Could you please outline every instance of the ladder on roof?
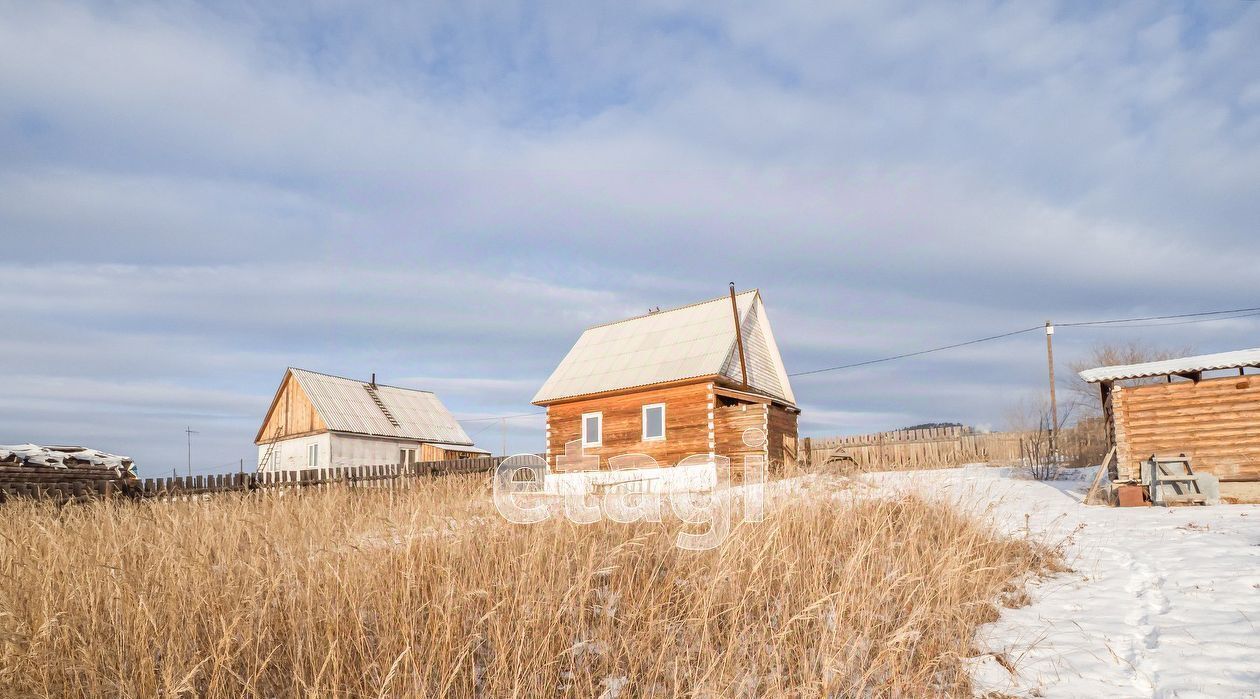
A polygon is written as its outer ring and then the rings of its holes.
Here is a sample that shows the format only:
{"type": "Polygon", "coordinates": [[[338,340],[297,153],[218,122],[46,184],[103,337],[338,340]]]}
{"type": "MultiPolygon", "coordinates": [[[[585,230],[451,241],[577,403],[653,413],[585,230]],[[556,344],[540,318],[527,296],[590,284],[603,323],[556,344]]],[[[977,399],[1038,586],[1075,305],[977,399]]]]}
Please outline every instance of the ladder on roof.
{"type": "Polygon", "coordinates": [[[1184,453],[1174,456],[1153,454],[1147,461],[1149,490],[1152,503],[1160,505],[1177,504],[1206,504],[1206,496],[1201,489],[1191,466],[1191,460],[1184,453]],[[1165,488],[1172,490],[1172,494],[1165,494],[1165,488]]]}
{"type": "Polygon", "coordinates": [[[387,419],[395,428],[399,428],[400,424],[385,405],[378,394],[377,387],[371,384],[364,384],[364,387],[372,399],[387,419]]]}

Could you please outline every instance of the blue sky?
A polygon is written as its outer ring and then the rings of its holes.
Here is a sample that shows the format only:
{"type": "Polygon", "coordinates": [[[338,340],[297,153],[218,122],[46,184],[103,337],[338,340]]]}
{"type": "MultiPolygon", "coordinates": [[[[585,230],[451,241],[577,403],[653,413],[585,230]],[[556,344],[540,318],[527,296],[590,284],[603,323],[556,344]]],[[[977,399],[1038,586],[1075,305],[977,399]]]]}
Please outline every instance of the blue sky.
{"type": "MultiPolygon", "coordinates": [[[[783,3],[700,8],[678,3],[222,3],[13,3],[0,5],[0,440],[84,443],[133,456],[151,473],[184,463],[184,426],[198,430],[193,458],[203,469],[254,456],[251,440],[284,367],[291,365],[435,390],[461,418],[523,413],[533,392],[586,325],[722,294],[727,281],[762,289],[790,372],[857,361],[1042,323],[1260,306],[1256,228],[1260,210],[1260,7],[1255,3],[783,3]]],[[[1042,338],[1032,335],[898,363],[799,379],[805,433],[834,435],[944,419],[1000,426],[1006,406],[1045,384],[1042,338]]],[[[1209,352],[1257,345],[1257,318],[1158,328],[1062,331],[1056,338],[1061,370],[1098,340],[1134,338],[1209,352]]],[[[538,449],[541,421],[513,419],[509,447],[538,449]]],[[[498,448],[497,426],[478,439],[498,448]]]]}

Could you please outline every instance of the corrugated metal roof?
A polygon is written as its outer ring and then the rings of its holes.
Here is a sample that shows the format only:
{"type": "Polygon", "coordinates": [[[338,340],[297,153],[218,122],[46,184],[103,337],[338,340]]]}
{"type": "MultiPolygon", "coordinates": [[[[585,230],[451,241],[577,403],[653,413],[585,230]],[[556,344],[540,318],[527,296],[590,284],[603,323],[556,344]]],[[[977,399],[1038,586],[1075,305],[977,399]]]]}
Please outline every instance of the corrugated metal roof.
{"type": "Polygon", "coordinates": [[[453,445],[472,446],[472,441],[450,412],[432,392],[377,384],[375,391],[382,405],[374,400],[369,384],[359,381],[291,367],[293,375],[330,431],[448,443],[453,445]]]}
{"type": "Polygon", "coordinates": [[[1101,367],[1080,372],[1081,378],[1090,383],[1140,378],[1215,370],[1234,369],[1245,367],[1260,367],[1260,348],[1227,352],[1127,365],[1101,367]]]}
{"type": "MultiPolygon", "coordinates": [[[[735,328],[729,297],[720,298],[594,327],[586,330],[533,398],[535,404],[579,396],[705,376],[724,375],[738,382],[740,377],[735,328]]],[[[758,290],[737,294],[736,301],[741,321],[750,387],[771,396],[794,404],[794,398],[758,290]]]]}
{"type": "Polygon", "coordinates": [[[473,453],[478,453],[488,455],[492,452],[473,446],[462,444],[456,444],[437,442],[428,442],[432,446],[455,451],[473,453]]]}

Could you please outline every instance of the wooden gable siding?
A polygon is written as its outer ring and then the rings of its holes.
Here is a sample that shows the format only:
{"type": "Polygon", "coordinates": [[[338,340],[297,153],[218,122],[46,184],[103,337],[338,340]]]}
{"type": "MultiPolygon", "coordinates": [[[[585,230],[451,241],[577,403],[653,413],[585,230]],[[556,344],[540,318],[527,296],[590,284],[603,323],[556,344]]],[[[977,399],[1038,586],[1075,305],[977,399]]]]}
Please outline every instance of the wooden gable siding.
{"type": "Polygon", "coordinates": [[[256,438],[256,444],[264,444],[275,440],[321,433],[327,431],[326,425],[316,412],[313,406],[295,378],[290,372],[285,378],[256,438]]]}
{"type": "Polygon", "coordinates": [[[1185,453],[1190,456],[1195,470],[1214,474],[1225,480],[1260,480],[1260,376],[1251,375],[1208,379],[1197,382],[1179,381],[1172,383],[1114,387],[1111,393],[1111,410],[1121,478],[1139,479],[1141,462],[1152,454],[1185,453]]]}
{"type": "Polygon", "coordinates": [[[599,412],[603,414],[602,446],[586,448],[586,455],[597,455],[601,458],[600,468],[607,470],[609,457],[627,454],[646,454],[662,465],[674,465],[686,456],[710,453],[709,407],[712,400],[711,382],[694,383],[553,404],[548,406],[547,455],[548,464],[555,468],[557,455],[564,455],[565,443],[581,439],[581,420],[584,413],[599,412]],[[646,442],[642,441],[642,406],[657,403],[665,403],[665,440],[646,442]]]}

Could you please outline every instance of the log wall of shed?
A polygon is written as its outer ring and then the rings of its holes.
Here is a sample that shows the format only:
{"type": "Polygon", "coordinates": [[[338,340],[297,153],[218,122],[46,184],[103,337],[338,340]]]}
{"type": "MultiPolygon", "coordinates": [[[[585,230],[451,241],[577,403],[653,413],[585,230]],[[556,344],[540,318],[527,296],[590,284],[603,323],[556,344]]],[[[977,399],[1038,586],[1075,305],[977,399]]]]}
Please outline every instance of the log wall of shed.
{"type": "Polygon", "coordinates": [[[1112,389],[1110,410],[1121,478],[1139,479],[1140,463],[1151,455],[1185,453],[1190,456],[1195,470],[1216,475],[1223,480],[1260,480],[1260,376],[1249,375],[1126,387],[1117,385],[1112,389]]]}

